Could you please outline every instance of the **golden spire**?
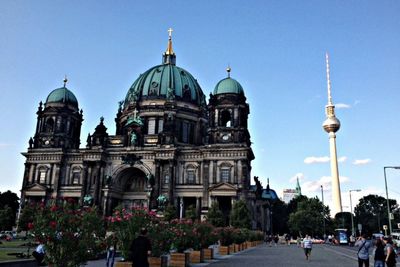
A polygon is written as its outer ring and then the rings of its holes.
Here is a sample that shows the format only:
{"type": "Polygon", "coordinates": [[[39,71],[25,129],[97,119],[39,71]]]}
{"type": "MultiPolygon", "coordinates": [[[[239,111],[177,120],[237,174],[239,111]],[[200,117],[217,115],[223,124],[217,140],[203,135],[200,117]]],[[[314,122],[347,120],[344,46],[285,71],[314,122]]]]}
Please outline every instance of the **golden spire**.
{"type": "Polygon", "coordinates": [[[66,74],[63,81],[64,82],[64,86],[65,88],[68,81],[67,76],[66,74]]]}
{"type": "Polygon", "coordinates": [[[174,55],[173,49],[172,46],[172,35],[173,29],[171,28],[168,29],[169,36],[167,49],[165,53],[167,55],[174,55]]]}
{"type": "Polygon", "coordinates": [[[231,67],[228,65],[228,68],[227,66],[226,70],[228,74],[228,78],[230,78],[231,67]]]}

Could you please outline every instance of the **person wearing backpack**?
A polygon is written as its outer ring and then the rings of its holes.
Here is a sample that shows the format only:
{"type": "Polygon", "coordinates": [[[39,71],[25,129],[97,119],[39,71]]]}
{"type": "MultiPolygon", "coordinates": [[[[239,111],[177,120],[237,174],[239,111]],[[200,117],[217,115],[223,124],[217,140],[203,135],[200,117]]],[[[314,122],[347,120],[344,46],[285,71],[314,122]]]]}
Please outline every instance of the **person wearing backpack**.
{"type": "Polygon", "coordinates": [[[365,267],[369,267],[369,250],[371,247],[371,241],[366,239],[366,235],[364,234],[362,234],[357,240],[355,244],[355,246],[359,247],[357,255],[358,257],[358,265],[359,267],[363,267],[363,264],[365,267]]]}

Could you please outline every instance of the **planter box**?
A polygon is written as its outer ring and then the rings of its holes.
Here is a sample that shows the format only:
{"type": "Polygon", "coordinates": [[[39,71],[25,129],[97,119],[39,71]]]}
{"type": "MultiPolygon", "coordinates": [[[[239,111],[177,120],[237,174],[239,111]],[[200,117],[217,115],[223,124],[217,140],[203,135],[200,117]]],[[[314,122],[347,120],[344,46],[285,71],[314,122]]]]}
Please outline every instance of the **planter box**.
{"type": "Polygon", "coordinates": [[[169,266],[172,267],[188,267],[190,264],[190,253],[188,252],[186,253],[171,253],[170,264],[169,266]]]}
{"type": "Polygon", "coordinates": [[[234,244],[235,252],[238,252],[242,249],[240,249],[240,245],[238,244],[234,244]]]}
{"type": "Polygon", "coordinates": [[[213,251],[215,251],[211,248],[207,248],[202,250],[203,252],[204,260],[209,260],[213,259],[214,256],[213,253],[214,255],[213,251]]]}
{"type": "Polygon", "coordinates": [[[229,250],[229,246],[220,246],[219,249],[219,254],[222,255],[228,255],[230,251],[229,250]]]}
{"type": "Polygon", "coordinates": [[[192,251],[190,254],[190,263],[199,263],[204,262],[204,255],[203,250],[198,250],[200,251],[192,251]]]}
{"type": "Polygon", "coordinates": [[[232,243],[230,246],[229,244],[229,252],[231,253],[235,253],[236,251],[235,252],[235,247],[232,243]]]}
{"type": "Polygon", "coordinates": [[[116,261],[114,266],[117,267],[132,267],[132,262],[127,261],[125,262],[116,261]]]}
{"type": "Polygon", "coordinates": [[[149,267],[160,267],[161,265],[161,258],[159,257],[149,257],[148,260],[149,263],[149,267]]]}

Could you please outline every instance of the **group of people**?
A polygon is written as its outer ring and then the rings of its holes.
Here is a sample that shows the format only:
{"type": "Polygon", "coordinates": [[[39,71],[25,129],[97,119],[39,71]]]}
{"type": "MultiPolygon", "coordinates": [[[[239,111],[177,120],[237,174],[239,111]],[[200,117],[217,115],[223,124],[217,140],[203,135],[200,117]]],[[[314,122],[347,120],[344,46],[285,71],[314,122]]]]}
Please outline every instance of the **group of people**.
{"type": "Polygon", "coordinates": [[[386,267],[396,267],[396,261],[397,254],[391,237],[377,238],[374,245],[372,241],[367,239],[365,233],[356,240],[355,245],[358,249],[357,255],[358,257],[358,261],[359,267],[369,267],[369,253],[371,248],[375,245],[374,256],[374,267],[384,267],[386,264],[386,267]]]}

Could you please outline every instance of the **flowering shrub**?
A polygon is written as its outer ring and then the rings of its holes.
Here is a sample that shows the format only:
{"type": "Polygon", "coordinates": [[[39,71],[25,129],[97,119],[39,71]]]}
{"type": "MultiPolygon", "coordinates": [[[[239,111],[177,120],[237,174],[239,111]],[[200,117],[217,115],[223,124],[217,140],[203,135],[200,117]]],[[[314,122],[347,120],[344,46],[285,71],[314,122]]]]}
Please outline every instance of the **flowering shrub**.
{"type": "Polygon", "coordinates": [[[47,206],[42,202],[36,209],[36,214],[34,220],[28,224],[28,228],[32,231],[37,241],[44,244],[46,251],[45,259],[54,266],[63,267],[70,267],[79,266],[83,264],[101,249],[101,239],[104,235],[103,218],[99,216],[96,209],[89,207],[81,208],[71,199],[63,199],[61,204],[56,204],[56,201],[50,201],[47,206]]]}
{"type": "Polygon", "coordinates": [[[233,238],[234,228],[232,227],[220,227],[222,228],[218,228],[219,238],[221,245],[226,246],[231,245],[233,242],[233,238]]]}
{"type": "Polygon", "coordinates": [[[155,212],[149,211],[147,209],[139,208],[127,209],[119,207],[114,210],[113,215],[107,218],[108,222],[109,222],[110,230],[114,231],[118,240],[118,245],[121,251],[122,255],[124,259],[130,259],[130,247],[133,240],[137,237],[139,233],[141,228],[145,227],[150,230],[152,228],[148,226],[150,226],[152,221],[156,219],[156,215],[155,212]]]}
{"type": "Polygon", "coordinates": [[[235,228],[233,232],[232,238],[234,243],[236,244],[240,244],[246,241],[246,231],[244,231],[248,229],[241,229],[235,228]]]}
{"type": "Polygon", "coordinates": [[[174,248],[179,252],[183,252],[184,250],[189,248],[193,248],[196,243],[198,244],[197,235],[196,230],[194,229],[192,220],[179,220],[175,219],[171,221],[170,226],[171,231],[173,235],[172,241],[173,247],[174,248]]]}
{"type": "Polygon", "coordinates": [[[149,225],[148,234],[148,238],[150,239],[152,246],[152,250],[151,252],[153,257],[159,257],[164,254],[168,253],[171,247],[173,238],[173,234],[170,228],[170,227],[169,223],[164,221],[160,220],[157,219],[152,221],[150,227],[149,225]]]}
{"type": "Polygon", "coordinates": [[[194,226],[197,235],[197,239],[198,243],[194,245],[194,249],[207,248],[211,245],[216,243],[218,240],[218,232],[217,232],[215,227],[209,223],[205,222],[201,222],[199,223],[195,223],[194,226]]]}

